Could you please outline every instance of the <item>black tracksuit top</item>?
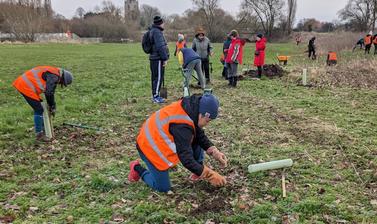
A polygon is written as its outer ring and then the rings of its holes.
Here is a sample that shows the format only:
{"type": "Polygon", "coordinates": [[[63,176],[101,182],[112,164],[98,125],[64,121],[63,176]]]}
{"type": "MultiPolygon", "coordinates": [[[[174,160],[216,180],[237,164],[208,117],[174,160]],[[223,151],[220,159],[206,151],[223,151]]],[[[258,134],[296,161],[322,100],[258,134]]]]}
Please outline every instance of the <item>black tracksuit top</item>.
{"type": "Polygon", "coordinates": [[[194,158],[193,153],[193,147],[199,146],[205,151],[214,145],[208,138],[205,133],[203,129],[197,126],[198,122],[199,108],[199,101],[202,95],[194,95],[192,96],[183,98],[182,102],[182,106],[185,111],[193,121],[195,125],[195,130],[190,126],[186,124],[171,124],[169,128],[170,133],[173,135],[176,146],[178,156],[183,166],[193,173],[199,176],[202,174],[204,168],[203,164],[198,163],[194,158]]]}

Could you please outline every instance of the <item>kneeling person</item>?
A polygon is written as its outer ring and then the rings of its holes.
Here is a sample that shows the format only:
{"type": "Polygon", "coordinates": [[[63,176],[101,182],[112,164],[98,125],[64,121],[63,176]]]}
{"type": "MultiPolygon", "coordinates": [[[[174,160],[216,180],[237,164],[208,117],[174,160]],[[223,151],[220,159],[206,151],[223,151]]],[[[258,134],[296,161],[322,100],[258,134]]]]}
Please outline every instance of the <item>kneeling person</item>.
{"type": "Polygon", "coordinates": [[[203,164],[204,156],[204,150],[209,155],[220,162],[223,167],[227,166],[227,157],[217,149],[205,134],[202,128],[209,124],[211,120],[216,119],[218,112],[219,102],[214,95],[194,95],[190,97],[186,97],[165,107],[151,115],[143,125],[137,138],[137,148],[140,156],[147,166],[146,170],[137,160],[130,163],[130,172],[128,178],[130,182],[136,182],[141,178],[149,187],[160,192],[168,192],[171,188],[169,176],[169,169],[181,162],[185,168],[192,172],[190,179],[194,181],[200,179],[206,180],[213,186],[220,187],[226,185],[226,179],[203,164]]]}
{"type": "Polygon", "coordinates": [[[54,95],[56,87],[59,83],[63,87],[71,84],[73,79],[72,75],[70,72],[63,69],[50,66],[39,66],[27,71],[13,82],[13,86],[20,92],[27,102],[34,110],[34,123],[35,131],[37,136],[37,140],[43,140],[44,136],[43,109],[41,102],[42,102],[40,95],[44,92],[47,102],[48,106],[48,110],[54,115],[56,111],[56,105],[54,95]]]}

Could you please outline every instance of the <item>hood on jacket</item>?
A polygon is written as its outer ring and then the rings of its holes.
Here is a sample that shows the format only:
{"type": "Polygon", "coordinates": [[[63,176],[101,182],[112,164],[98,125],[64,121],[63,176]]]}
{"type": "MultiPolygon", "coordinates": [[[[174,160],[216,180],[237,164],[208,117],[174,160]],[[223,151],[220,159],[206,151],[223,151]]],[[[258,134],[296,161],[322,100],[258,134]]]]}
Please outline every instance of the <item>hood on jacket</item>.
{"type": "Polygon", "coordinates": [[[182,106],[185,111],[193,121],[195,125],[196,128],[198,128],[199,107],[199,103],[202,96],[201,94],[195,94],[189,97],[184,97],[182,100],[182,106]]]}

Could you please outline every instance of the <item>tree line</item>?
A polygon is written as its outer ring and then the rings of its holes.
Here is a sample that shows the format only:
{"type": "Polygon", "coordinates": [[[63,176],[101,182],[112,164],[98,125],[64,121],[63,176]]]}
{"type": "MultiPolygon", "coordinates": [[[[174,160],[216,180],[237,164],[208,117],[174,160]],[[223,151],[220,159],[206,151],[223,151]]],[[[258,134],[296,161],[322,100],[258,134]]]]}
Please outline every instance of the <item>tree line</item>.
{"type": "MultiPolygon", "coordinates": [[[[307,18],[299,21],[295,27],[297,8],[297,0],[243,0],[240,10],[237,15],[232,15],[220,7],[220,0],[192,0],[194,7],[186,10],[182,15],[175,14],[163,15],[166,24],[167,36],[168,40],[175,40],[177,32],[183,33],[189,36],[194,34],[194,30],[199,27],[203,27],[213,42],[220,42],[229,31],[233,29],[239,30],[241,34],[247,35],[261,32],[270,38],[277,39],[290,36],[293,31],[302,31],[331,32],[336,30],[357,31],[366,31],[374,30],[376,23],[377,0],[349,0],[345,7],[338,12],[339,22],[321,22],[313,18],[307,18]]],[[[81,37],[102,37],[106,41],[116,42],[126,38],[132,39],[136,41],[140,40],[141,32],[147,29],[155,15],[161,15],[161,11],[157,8],[145,4],[140,6],[140,18],[135,21],[128,20],[124,17],[122,9],[109,1],[104,1],[92,11],[86,11],[80,7],[76,10],[75,17],[68,19],[54,12],[28,4],[23,4],[18,0],[0,0],[0,32],[13,34],[16,39],[24,41],[34,41],[36,33],[58,33],[70,31],[81,37]]]]}

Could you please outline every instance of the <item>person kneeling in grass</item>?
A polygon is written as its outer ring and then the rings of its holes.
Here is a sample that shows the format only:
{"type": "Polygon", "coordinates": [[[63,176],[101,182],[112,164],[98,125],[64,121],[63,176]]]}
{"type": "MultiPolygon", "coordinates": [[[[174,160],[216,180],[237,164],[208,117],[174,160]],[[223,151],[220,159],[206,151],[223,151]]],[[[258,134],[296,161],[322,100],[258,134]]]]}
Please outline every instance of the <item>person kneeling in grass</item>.
{"type": "Polygon", "coordinates": [[[169,169],[175,166],[180,162],[192,173],[190,178],[193,182],[201,179],[207,181],[212,185],[216,187],[221,187],[225,185],[227,181],[223,176],[204,165],[204,151],[210,156],[219,161],[223,168],[227,166],[227,157],[215,147],[205,134],[203,128],[218,116],[219,100],[213,94],[206,94],[204,95],[194,95],[190,97],[186,97],[163,108],[153,114],[146,120],[141,129],[137,138],[137,149],[141,158],[147,166],[147,170],[139,164],[141,163],[137,160],[130,162],[130,172],[128,178],[129,182],[137,182],[141,178],[148,186],[157,191],[162,192],[167,192],[171,189],[171,185],[169,177],[169,169]]]}

